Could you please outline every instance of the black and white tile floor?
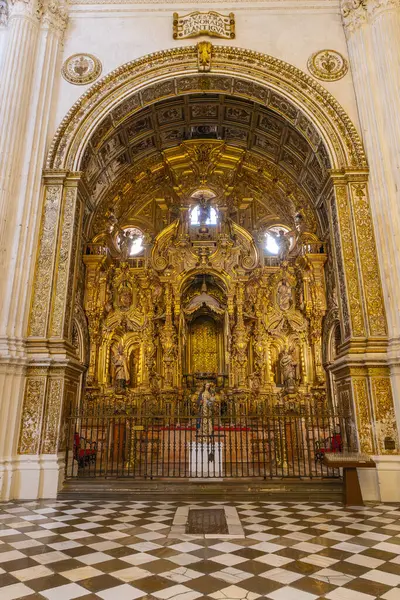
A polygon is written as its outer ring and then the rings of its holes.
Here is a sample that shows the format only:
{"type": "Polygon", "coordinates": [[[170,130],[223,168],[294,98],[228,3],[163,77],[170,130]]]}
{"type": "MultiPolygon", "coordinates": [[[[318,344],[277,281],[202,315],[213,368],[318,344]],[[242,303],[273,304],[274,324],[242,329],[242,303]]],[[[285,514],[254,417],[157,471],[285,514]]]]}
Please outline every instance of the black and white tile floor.
{"type": "MultiPolygon", "coordinates": [[[[257,502],[225,502],[236,508],[246,537],[236,539],[184,536],[174,538],[170,532],[176,509],[186,503],[170,502],[68,501],[0,503],[0,600],[26,599],[69,600],[75,599],[131,600],[140,599],[169,600],[195,600],[200,597],[218,600],[254,600],[261,598],[276,600],[375,600],[400,600],[400,506],[382,505],[347,509],[334,503],[257,502]]],[[[198,506],[212,506],[213,503],[198,502],[198,506]]]]}

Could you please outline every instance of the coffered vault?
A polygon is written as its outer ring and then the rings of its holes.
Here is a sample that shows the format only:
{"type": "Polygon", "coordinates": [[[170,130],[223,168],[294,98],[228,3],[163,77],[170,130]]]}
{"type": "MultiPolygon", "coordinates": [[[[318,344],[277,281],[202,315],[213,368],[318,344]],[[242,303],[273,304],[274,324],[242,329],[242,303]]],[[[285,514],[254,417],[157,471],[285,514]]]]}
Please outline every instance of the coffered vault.
{"type": "Polygon", "coordinates": [[[91,235],[98,233],[104,223],[104,216],[110,203],[121,219],[129,222],[133,211],[145,221],[151,210],[149,204],[153,198],[159,198],[159,204],[168,207],[185,199],[200,184],[210,186],[236,204],[246,198],[254,199],[258,221],[277,219],[292,223],[295,212],[303,210],[309,230],[325,233],[327,226],[326,210],[319,209],[319,223],[313,210],[320,205],[319,199],[327,184],[330,161],[326,149],[317,132],[294,108],[287,105],[286,110],[291,117],[284,119],[277,112],[258,103],[226,95],[203,93],[158,102],[132,115],[128,111],[125,116],[121,107],[112,112],[93,134],[86,148],[81,165],[96,213],[91,219],[91,235]],[[201,159],[191,140],[205,138],[201,159]],[[210,162],[203,176],[199,165],[210,162]]]}

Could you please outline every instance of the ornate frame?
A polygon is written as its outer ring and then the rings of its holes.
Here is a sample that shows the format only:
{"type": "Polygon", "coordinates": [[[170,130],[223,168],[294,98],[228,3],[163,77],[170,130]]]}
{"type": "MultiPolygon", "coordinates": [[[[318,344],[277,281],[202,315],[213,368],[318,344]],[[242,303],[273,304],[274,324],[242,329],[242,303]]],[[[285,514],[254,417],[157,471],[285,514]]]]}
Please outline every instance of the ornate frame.
{"type": "Polygon", "coordinates": [[[21,419],[20,454],[55,453],[62,445],[59,425],[68,405],[73,406],[81,371],[69,347],[78,259],[84,210],[84,186],[80,186],[78,173],[87,143],[94,131],[107,133],[107,117],[117,119],[119,106],[125,114],[133,114],[148,104],[177,94],[176,81],[180,84],[179,93],[210,92],[233,93],[263,103],[270,93],[279,100],[274,109],[286,119],[301,119],[303,115],[325,145],[333,168],[331,176],[334,192],[329,209],[330,232],[333,243],[340,300],[340,312],[345,334],[342,349],[332,369],[339,394],[351,394],[357,415],[360,448],[376,448],[382,453],[386,451],[383,441],[388,435],[398,441],[389,373],[386,361],[387,330],[368,194],[368,168],[361,139],[349,117],[332,95],[313,79],[295,67],[273,57],[247,50],[224,46],[213,46],[206,75],[199,68],[197,46],[187,46],[148,55],[117,68],[91,87],[72,107],[56,132],[48,154],[43,189],[43,210],[40,243],[38,250],[28,337],[28,349],[37,356],[39,347],[42,357],[40,365],[32,355],[32,366],[28,369],[24,405],[21,419]],[[53,354],[58,354],[57,368],[53,367],[53,354]],[[365,394],[359,395],[360,377],[365,394]],[[371,416],[380,421],[371,425],[371,416]],[[293,105],[299,112],[293,117],[293,105]]]}

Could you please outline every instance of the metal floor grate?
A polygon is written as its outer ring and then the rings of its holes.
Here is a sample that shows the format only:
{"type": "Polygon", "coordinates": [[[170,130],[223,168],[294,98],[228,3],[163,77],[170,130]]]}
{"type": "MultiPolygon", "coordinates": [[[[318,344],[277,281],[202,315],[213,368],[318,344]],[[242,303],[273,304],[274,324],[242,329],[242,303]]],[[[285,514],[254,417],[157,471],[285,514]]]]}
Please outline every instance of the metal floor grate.
{"type": "Polygon", "coordinates": [[[188,519],[185,532],[188,534],[228,534],[229,532],[224,509],[190,509],[189,512],[188,519]]]}

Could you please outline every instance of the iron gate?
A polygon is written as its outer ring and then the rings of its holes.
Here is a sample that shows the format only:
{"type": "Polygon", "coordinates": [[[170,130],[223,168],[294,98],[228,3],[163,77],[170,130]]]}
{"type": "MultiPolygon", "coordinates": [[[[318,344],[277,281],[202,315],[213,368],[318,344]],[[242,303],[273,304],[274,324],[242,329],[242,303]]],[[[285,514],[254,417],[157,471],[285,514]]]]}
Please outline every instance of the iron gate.
{"type": "Polygon", "coordinates": [[[66,457],[66,478],[90,478],[94,477],[111,478],[136,478],[140,479],[209,477],[218,478],[289,478],[339,477],[339,470],[324,467],[322,460],[325,452],[341,452],[349,448],[348,432],[352,429],[347,417],[310,408],[295,412],[281,412],[271,408],[255,414],[244,414],[233,416],[215,415],[212,421],[212,434],[206,439],[200,435],[200,420],[197,416],[104,414],[77,414],[68,418],[68,427],[66,457]]]}

